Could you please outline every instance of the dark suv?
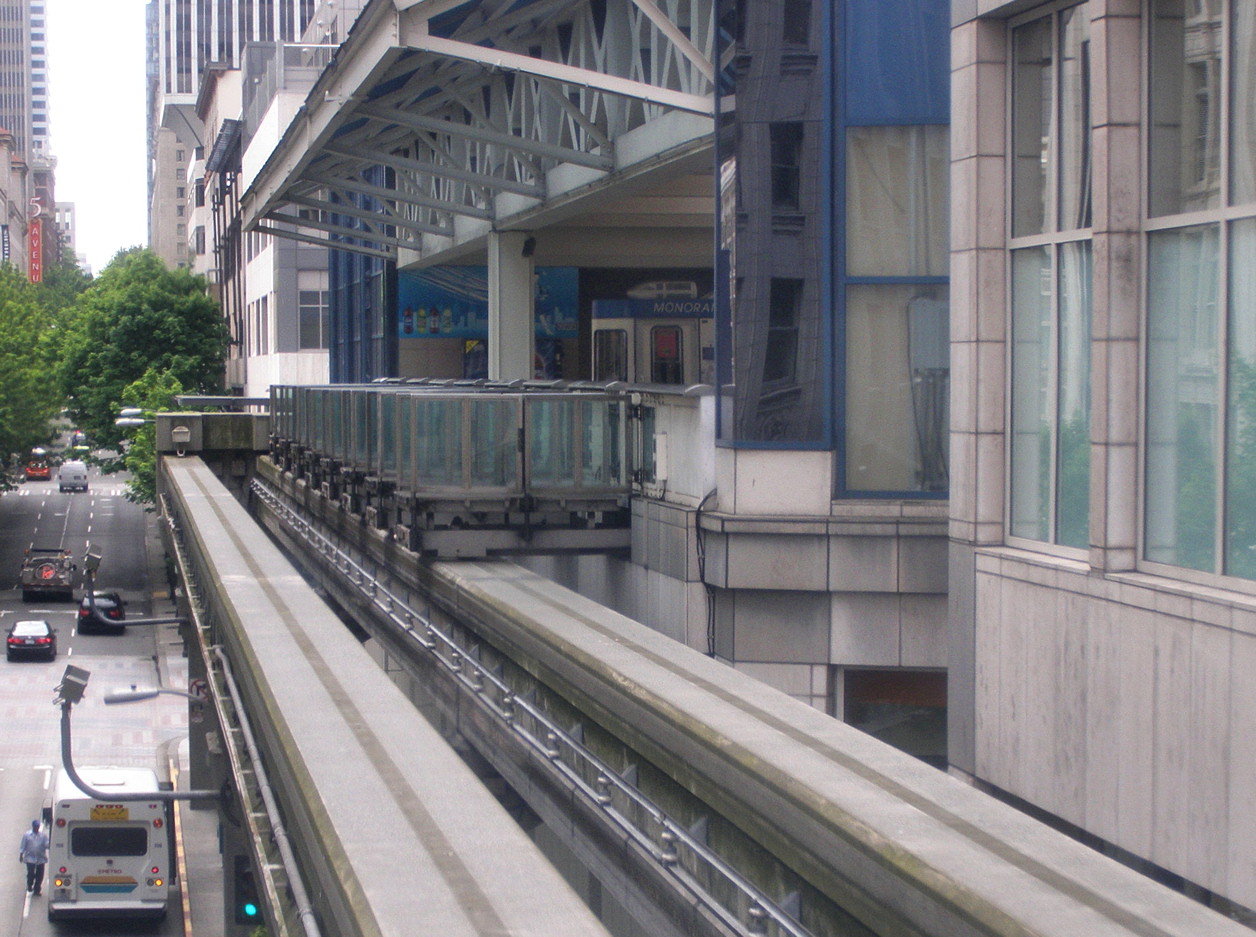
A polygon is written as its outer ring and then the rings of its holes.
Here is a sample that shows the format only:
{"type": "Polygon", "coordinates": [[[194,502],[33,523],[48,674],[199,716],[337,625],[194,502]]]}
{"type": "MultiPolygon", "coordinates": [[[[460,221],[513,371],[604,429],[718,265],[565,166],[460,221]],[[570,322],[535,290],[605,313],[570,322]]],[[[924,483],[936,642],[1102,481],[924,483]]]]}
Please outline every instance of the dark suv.
{"type": "Polygon", "coordinates": [[[91,597],[85,594],[80,603],[78,614],[78,632],[85,633],[96,631],[103,631],[113,633],[120,633],[125,630],[125,609],[126,603],[117,592],[96,591],[91,597]]]}

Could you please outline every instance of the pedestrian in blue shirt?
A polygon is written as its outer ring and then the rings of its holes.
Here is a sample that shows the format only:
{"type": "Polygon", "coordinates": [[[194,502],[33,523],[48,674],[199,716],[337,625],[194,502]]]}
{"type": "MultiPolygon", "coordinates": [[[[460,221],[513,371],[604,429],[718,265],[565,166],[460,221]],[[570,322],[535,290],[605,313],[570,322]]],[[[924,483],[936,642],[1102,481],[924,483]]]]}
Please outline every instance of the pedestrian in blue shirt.
{"type": "Polygon", "coordinates": [[[26,890],[36,896],[40,895],[48,856],[49,838],[40,828],[40,820],[32,820],[31,829],[22,835],[20,847],[19,860],[25,863],[27,868],[26,890]]]}

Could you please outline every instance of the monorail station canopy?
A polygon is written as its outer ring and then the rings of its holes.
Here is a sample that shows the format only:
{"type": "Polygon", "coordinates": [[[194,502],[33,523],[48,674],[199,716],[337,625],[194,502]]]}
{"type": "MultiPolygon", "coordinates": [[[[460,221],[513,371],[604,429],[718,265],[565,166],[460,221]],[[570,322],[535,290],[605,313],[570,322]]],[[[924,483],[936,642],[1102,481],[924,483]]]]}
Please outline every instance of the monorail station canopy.
{"type": "Polygon", "coordinates": [[[242,203],[244,227],[395,260],[401,268],[448,263],[488,263],[490,378],[531,377],[531,283],[533,262],[614,266],[689,263],[710,265],[714,203],[712,154],[717,28],[714,0],[371,0],[264,165],[247,184],[242,203]]]}

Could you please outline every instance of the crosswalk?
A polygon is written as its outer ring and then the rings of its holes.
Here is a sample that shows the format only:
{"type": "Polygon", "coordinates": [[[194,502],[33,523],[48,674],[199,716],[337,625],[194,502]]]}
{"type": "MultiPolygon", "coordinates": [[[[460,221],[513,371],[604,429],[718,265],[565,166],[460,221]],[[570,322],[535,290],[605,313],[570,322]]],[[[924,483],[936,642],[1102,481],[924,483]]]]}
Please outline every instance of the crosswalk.
{"type": "MultiPolygon", "coordinates": [[[[99,499],[104,498],[125,497],[127,492],[127,482],[104,482],[96,480],[86,493],[78,492],[70,492],[64,493],[66,497],[81,497],[85,495],[99,499]]],[[[0,492],[0,497],[45,497],[51,494],[61,494],[55,487],[38,483],[33,484],[28,483],[0,492]]]]}
{"type": "MultiPolygon", "coordinates": [[[[82,703],[73,708],[73,750],[80,763],[150,764],[156,748],[163,743],[181,737],[187,733],[187,702],[173,695],[124,706],[105,706],[102,701],[107,692],[134,685],[148,687],[161,685],[151,659],[118,655],[75,660],[92,671],[92,687],[82,703]]],[[[0,722],[6,726],[4,746],[0,747],[0,770],[31,764],[58,761],[60,752],[60,709],[54,704],[55,688],[65,668],[64,658],[46,664],[35,662],[0,667],[0,722]]],[[[186,671],[167,674],[170,685],[186,685],[186,671]]]]}

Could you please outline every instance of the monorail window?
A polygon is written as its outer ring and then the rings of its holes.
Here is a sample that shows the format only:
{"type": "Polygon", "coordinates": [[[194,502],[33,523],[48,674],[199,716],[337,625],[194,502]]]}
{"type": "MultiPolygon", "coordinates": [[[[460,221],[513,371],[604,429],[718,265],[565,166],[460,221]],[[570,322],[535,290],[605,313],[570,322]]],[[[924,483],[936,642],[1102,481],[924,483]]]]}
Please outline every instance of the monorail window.
{"type": "Polygon", "coordinates": [[[83,857],[142,856],[148,852],[148,832],[146,828],[138,826],[127,827],[94,825],[74,827],[71,831],[70,843],[72,855],[83,857]]]}
{"type": "Polygon", "coordinates": [[[682,348],[682,335],[680,326],[656,326],[651,329],[651,381],[655,383],[678,384],[684,382],[682,348]]]}
{"type": "Polygon", "coordinates": [[[629,381],[628,368],[628,342],[626,329],[602,329],[594,333],[594,381],[629,381]]]}

